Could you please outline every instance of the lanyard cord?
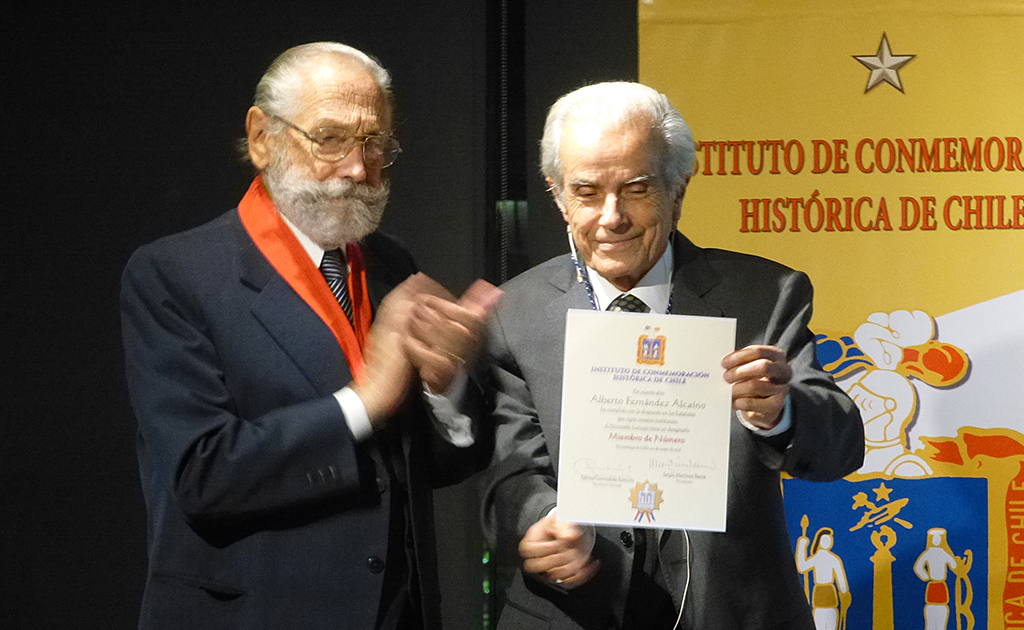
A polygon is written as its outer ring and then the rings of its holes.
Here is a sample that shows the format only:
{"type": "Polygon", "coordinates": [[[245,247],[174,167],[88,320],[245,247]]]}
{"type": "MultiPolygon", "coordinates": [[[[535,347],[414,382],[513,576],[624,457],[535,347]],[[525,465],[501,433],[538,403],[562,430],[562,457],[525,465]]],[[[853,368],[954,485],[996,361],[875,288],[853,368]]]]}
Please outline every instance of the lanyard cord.
{"type": "Polygon", "coordinates": [[[570,232],[568,237],[570,248],[570,254],[577,271],[577,281],[583,283],[585,287],[590,304],[595,311],[599,310],[591,283],[589,279],[589,275],[579,261],[574,241],[570,232]]]}
{"type": "MultiPolygon", "coordinates": [[[[589,279],[589,275],[579,260],[574,241],[570,232],[568,237],[571,257],[577,272],[577,281],[584,284],[590,304],[595,311],[599,310],[592,285],[589,279]]],[[[690,543],[688,532],[683,528],[682,532],[685,540],[687,574],[682,593],[678,615],[673,630],[679,627],[688,591],[691,567],[690,562],[690,543]]],[[[665,314],[671,314],[672,304],[672,295],[670,290],[668,306],[665,314]]]]}
{"type": "MultiPolygon", "coordinates": [[[[597,304],[592,284],[591,284],[588,273],[580,262],[577,253],[574,241],[570,232],[568,239],[570,247],[570,254],[577,271],[577,281],[584,284],[590,304],[595,312],[600,310],[597,304]]],[[[665,314],[671,314],[672,306],[671,275],[670,278],[670,287],[668,305],[665,314]]]]}

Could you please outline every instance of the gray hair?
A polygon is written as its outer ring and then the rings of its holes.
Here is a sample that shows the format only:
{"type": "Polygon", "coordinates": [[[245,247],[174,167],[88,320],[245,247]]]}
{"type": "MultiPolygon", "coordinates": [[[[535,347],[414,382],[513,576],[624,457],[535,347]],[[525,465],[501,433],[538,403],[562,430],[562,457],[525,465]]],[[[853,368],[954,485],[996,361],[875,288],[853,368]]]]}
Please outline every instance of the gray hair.
{"type": "Polygon", "coordinates": [[[309,63],[323,58],[338,57],[354,62],[367,70],[374,78],[387,99],[390,108],[390,92],[391,78],[388,72],[372,57],[352,47],[336,42],[315,42],[292,47],[277,57],[271,64],[258,83],[253,104],[269,115],[276,115],[288,118],[296,114],[299,105],[297,96],[302,86],[303,77],[301,72],[309,63]]]}
{"type": "Polygon", "coordinates": [[[560,146],[563,130],[567,121],[589,121],[609,127],[644,118],[650,120],[652,131],[664,139],[664,152],[660,159],[661,174],[668,190],[673,196],[682,193],[695,166],[695,144],[689,128],[682,116],[665,95],[645,85],[628,82],[607,82],[587,86],[564,95],[551,108],[547,117],[541,142],[541,166],[543,175],[553,181],[555,193],[561,195],[562,169],[560,158],[560,146]]]}
{"type": "MultiPolygon", "coordinates": [[[[392,119],[394,106],[390,74],[376,59],[350,46],[335,42],[315,42],[295,46],[280,54],[270,65],[258,83],[253,104],[269,116],[267,131],[273,135],[285,130],[285,125],[272,116],[276,115],[289,120],[299,111],[298,95],[302,87],[303,76],[301,71],[310,63],[332,57],[355,63],[364,68],[372,75],[383,93],[388,115],[392,119]]],[[[243,162],[250,162],[247,137],[242,137],[237,144],[243,162]]]]}

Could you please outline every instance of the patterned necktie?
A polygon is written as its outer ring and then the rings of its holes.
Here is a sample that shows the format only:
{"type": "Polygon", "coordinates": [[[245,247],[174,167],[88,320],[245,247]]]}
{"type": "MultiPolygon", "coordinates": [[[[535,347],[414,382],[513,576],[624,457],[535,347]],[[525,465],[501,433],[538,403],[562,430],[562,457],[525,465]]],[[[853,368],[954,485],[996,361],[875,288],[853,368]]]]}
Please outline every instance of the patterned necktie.
{"type": "Polygon", "coordinates": [[[333,293],[350,322],[353,321],[352,305],[348,294],[346,278],[347,274],[347,265],[338,249],[325,251],[320,269],[333,293]]]}
{"type": "Polygon", "coordinates": [[[620,311],[627,312],[646,313],[650,312],[650,307],[640,299],[628,293],[624,293],[612,300],[607,309],[609,311],[620,311]]]}

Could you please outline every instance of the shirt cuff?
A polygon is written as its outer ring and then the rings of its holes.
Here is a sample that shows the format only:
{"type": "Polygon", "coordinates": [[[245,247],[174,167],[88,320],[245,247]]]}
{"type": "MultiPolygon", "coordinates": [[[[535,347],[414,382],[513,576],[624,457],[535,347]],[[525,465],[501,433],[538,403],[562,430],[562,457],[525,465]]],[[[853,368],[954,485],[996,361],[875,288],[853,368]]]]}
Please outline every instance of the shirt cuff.
{"type": "Polygon", "coordinates": [[[333,394],[339,405],[354,439],[358,443],[367,440],[374,432],[364,405],[358,395],[350,387],[346,387],[333,394]]]}
{"type": "Polygon", "coordinates": [[[468,381],[468,376],[465,370],[460,369],[444,395],[439,395],[432,392],[428,386],[424,383],[424,395],[431,408],[435,426],[439,433],[449,442],[455,446],[463,448],[471,446],[475,443],[472,419],[459,411],[462,405],[468,381]]]}
{"type": "Polygon", "coordinates": [[[433,392],[429,386],[425,383],[422,384],[424,393],[429,397],[439,397],[443,396],[457,404],[461,402],[463,397],[468,379],[468,375],[465,369],[459,368],[448,387],[444,392],[433,392]]]}
{"type": "Polygon", "coordinates": [[[784,408],[781,419],[775,426],[770,429],[762,429],[748,422],[744,417],[741,411],[736,410],[735,415],[740,423],[756,435],[763,437],[770,437],[781,434],[790,429],[792,425],[791,410],[791,398],[787,395],[784,408]]]}

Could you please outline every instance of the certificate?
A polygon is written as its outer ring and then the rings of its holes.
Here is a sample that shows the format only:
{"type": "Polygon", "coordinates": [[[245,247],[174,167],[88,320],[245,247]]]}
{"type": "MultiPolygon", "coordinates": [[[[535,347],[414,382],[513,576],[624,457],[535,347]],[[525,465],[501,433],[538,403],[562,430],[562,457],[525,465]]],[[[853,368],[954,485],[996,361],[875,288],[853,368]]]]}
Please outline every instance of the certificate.
{"type": "Polygon", "coordinates": [[[687,316],[570,310],[567,314],[558,478],[558,520],[620,526],[725,531],[726,517],[730,422],[732,412],[731,387],[724,379],[720,360],[735,349],[735,319],[687,316]]]}

